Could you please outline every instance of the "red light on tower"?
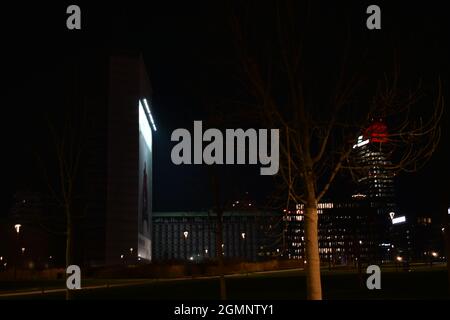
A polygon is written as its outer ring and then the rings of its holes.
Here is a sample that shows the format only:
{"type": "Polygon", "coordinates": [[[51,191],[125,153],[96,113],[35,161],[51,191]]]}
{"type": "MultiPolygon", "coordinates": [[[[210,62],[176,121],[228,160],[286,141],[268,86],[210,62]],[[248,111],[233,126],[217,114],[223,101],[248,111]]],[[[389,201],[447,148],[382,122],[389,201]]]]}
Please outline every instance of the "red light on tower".
{"type": "Polygon", "coordinates": [[[381,119],[378,121],[373,122],[366,130],[365,129],[364,136],[369,139],[372,143],[373,142],[383,143],[388,141],[388,133],[387,126],[381,119]]]}

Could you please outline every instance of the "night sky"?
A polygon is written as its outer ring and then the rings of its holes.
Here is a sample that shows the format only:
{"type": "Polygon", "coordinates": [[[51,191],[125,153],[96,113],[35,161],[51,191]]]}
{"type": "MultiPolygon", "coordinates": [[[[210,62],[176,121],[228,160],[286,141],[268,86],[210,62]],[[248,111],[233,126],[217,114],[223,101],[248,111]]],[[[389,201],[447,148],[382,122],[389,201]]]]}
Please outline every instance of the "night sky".
{"type": "MultiPolygon", "coordinates": [[[[82,11],[82,31],[68,31],[65,26],[67,5],[73,3],[44,4],[40,2],[2,6],[1,32],[3,93],[2,98],[2,153],[4,162],[1,183],[5,193],[1,204],[0,217],[8,213],[13,193],[19,190],[34,190],[39,184],[35,158],[35,142],[43,137],[42,114],[61,108],[61,102],[57,100],[58,79],[67,61],[81,50],[105,48],[132,48],[142,50],[153,89],[153,112],[158,128],[155,138],[154,179],[154,210],[185,210],[209,208],[211,200],[208,170],[204,167],[184,166],[178,167],[170,163],[170,133],[177,128],[192,128],[193,120],[205,120],[211,113],[209,101],[221,101],[225,104],[240,96],[243,89],[230,24],[230,13],[236,10],[256,12],[261,19],[272,7],[259,1],[232,5],[216,1],[214,5],[197,2],[178,2],[165,5],[155,4],[132,4],[128,1],[117,5],[102,4],[99,8],[87,3],[78,2],[82,11]]],[[[332,30],[335,23],[346,23],[355,33],[355,47],[368,46],[379,55],[396,50],[407,75],[420,75],[427,79],[436,79],[439,74],[444,82],[445,97],[449,97],[450,45],[450,23],[443,5],[433,3],[385,5],[379,4],[382,8],[382,30],[371,34],[365,27],[365,9],[370,2],[354,5],[347,4],[340,6],[323,3],[322,15],[317,18],[323,20],[323,30],[332,30]]],[[[442,123],[443,131],[440,146],[431,162],[417,174],[401,175],[398,180],[399,203],[405,213],[424,214],[436,216],[450,203],[448,183],[449,171],[449,114],[447,110],[442,123]]],[[[259,176],[259,166],[220,167],[220,179],[227,198],[237,198],[246,192],[261,203],[273,190],[274,178],[259,176]]],[[[335,52],[317,52],[318,59],[330,59],[335,52]]],[[[255,33],[255,38],[263,36],[255,33]]]]}

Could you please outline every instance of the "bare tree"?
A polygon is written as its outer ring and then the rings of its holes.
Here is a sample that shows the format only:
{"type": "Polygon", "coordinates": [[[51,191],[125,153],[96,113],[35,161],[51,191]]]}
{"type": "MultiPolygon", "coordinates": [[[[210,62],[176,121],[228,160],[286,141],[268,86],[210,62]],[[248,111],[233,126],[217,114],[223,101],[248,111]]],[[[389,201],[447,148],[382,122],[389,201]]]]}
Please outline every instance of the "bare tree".
{"type": "Polygon", "coordinates": [[[417,170],[431,157],[438,143],[440,134],[439,122],[442,116],[444,101],[439,80],[434,100],[430,103],[426,90],[420,82],[412,90],[410,82],[400,83],[398,63],[394,63],[395,69],[389,73],[375,73],[368,78],[369,71],[363,72],[365,60],[357,64],[357,58],[364,57],[365,52],[351,47],[349,33],[344,42],[339,38],[326,48],[337,55],[326,54],[331,61],[322,60],[316,56],[324,53],[316,45],[326,43],[330,36],[310,32],[321,27],[312,23],[312,5],[301,9],[290,3],[286,5],[276,5],[272,8],[273,16],[264,16],[264,26],[244,18],[245,14],[233,16],[232,25],[247,90],[256,101],[252,109],[257,117],[268,127],[280,129],[280,174],[285,190],[287,208],[293,203],[304,205],[305,231],[307,298],[315,300],[322,299],[318,234],[318,204],[333,184],[338,174],[347,169],[357,172],[362,165],[352,160],[352,151],[357,139],[369,126],[373,118],[384,118],[391,123],[388,134],[383,137],[383,144],[389,147],[389,169],[396,172],[417,170]],[[265,36],[255,40],[254,27],[265,36]],[[305,17],[298,17],[297,12],[306,12],[305,17]]]}
{"type": "MultiPolygon", "coordinates": [[[[74,258],[74,242],[75,230],[80,226],[78,222],[85,214],[81,184],[83,183],[82,161],[83,149],[85,145],[88,121],[86,103],[81,89],[79,61],[69,63],[63,91],[62,96],[63,106],[48,113],[45,118],[50,138],[45,142],[45,146],[41,146],[37,152],[43,174],[44,182],[48,191],[48,197],[57,209],[58,213],[63,213],[58,217],[62,224],[56,231],[54,225],[47,227],[49,231],[66,235],[65,263],[66,267],[75,263],[74,258]]],[[[71,291],[67,289],[66,296],[67,300],[72,297],[71,291]]]]}
{"type": "MultiPolygon", "coordinates": [[[[65,257],[66,267],[74,263],[74,232],[76,225],[76,221],[82,216],[83,210],[80,211],[80,195],[77,191],[77,187],[80,182],[80,166],[83,146],[84,120],[76,121],[77,116],[68,111],[66,111],[64,123],[60,131],[56,127],[49,119],[48,123],[53,139],[53,148],[56,162],[55,171],[49,174],[46,168],[45,173],[48,189],[53,200],[64,213],[65,226],[66,246],[65,257]]],[[[72,297],[70,290],[66,290],[66,300],[72,297]]]]}

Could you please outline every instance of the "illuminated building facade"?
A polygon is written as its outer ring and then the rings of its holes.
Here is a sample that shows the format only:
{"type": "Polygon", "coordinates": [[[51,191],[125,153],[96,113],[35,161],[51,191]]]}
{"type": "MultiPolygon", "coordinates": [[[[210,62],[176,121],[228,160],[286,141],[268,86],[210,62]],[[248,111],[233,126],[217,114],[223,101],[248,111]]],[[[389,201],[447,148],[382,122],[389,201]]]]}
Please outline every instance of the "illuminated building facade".
{"type": "MultiPolygon", "coordinates": [[[[353,201],[345,203],[329,202],[319,203],[318,207],[319,221],[318,219],[319,239],[319,253],[322,264],[337,265],[348,265],[355,264],[359,261],[366,262],[376,262],[382,259],[384,249],[382,248],[383,239],[379,237],[376,215],[373,208],[369,208],[364,202],[353,201]]],[[[284,214],[285,228],[285,253],[289,259],[297,259],[305,261],[304,216],[304,208],[302,204],[298,204],[295,210],[285,210],[284,214]]]]}
{"type": "Polygon", "coordinates": [[[391,248],[392,259],[400,257],[404,260],[409,261],[426,262],[431,263],[435,261],[442,261],[445,255],[444,242],[442,228],[440,224],[435,223],[431,217],[427,216],[419,216],[415,218],[407,219],[403,222],[393,223],[390,230],[392,249],[391,248]]]}
{"type": "MultiPolygon", "coordinates": [[[[211,211],[204,211],[194,212],[153,212],[153,256],[155,260],[190,260],[196,262],[203,260],[214,259],[216,255],[216,239],[218,227],[216,213],[211,211]]],[[[235,259],[251,261],[272,257],[280,252],[281,239],[279,235],[281,234],[279,214],[254,210],[237,210],[225,211],[223,215],[222,233],[223,237],[223,253],[225,259],[235,259]]]]}
{"type": "MultiPolygon", "coordinates": [[[[154,135],[157,129],[151,102],[152,91],[143,60],[138,52],[112,53],[108,50],[82,50],[68,58],[61,73],[59,93],[62,98],[61,109],[71,111],[66,113],[53,112],[55,126],[63,128],[79,139],[81,147],[80,163],[74,184],[74,191],[71,208],[74,216],[72,250],[74,263],[81,266],[113,265],[122,263],[122,257],[127,256],[129,262],[148,262],[152,260],[152,159],[154,135]],[[63,116],[73,122],[70,127],[63,127],[67,121],[61,121],[63,116]]],[[[66,214],[46,188],[42,193],[19,193],[6,226],[0,233],[0,243],[14,243],[9,253],[0,244],[0,255],[9,267],[19,245],[25,247],[21,261],[33,262],[36,267],[65,265],[66,231],[66,214]],[[20,234],[13,229],[14,224],[22,224],[20,234]]],[[[48,174],[58,192],[59,184],[55,162],[55,150],[49,149],[48,174]]]]}

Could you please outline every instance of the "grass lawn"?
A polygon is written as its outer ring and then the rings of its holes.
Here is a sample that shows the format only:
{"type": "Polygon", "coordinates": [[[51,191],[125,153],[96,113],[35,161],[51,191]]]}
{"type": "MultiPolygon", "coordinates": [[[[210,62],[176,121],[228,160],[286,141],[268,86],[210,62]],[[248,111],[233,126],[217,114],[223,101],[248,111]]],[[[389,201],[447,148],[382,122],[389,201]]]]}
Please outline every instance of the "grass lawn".
{"type": "MultiPolygon", "coordinates": [[[[324,299],[449,299],[448,289],[447,270],[441,267],[418,268],[408,272],[392,269],[382,270],[381,279],[381,290],[368,290],[365,285],[367,275],[362,273],[362,280],[356,272],[323,270],[322,275],[323,293],[324,299]]],[[[219,279],[193,279],[191,280],[169,281],[157,281],[140,285],[80,291],[76,292],[76,299],[132,299],[211,300],[219,299],[219,279]]],[[[286,272],[253,274],[241,276],[226,277],[228,299],[233,300],[247,299],[254,300],[272,299],[277,300],[305,299],[306,285],[304,271],[287,271],[286,272]]],[[[37,288],[41,286],[61,287],[61,282],[25,282],[20,284],[22,288],[37,288]]],[[[19,297],[27,299],[64,299],[64,293],[19,297]]],[[[82,286],[104,284],[106,280],[87,280],[82,282],[82,286]]],[[[130,280],[110,280],[111,284],[130,280]]],[[[4,287],[5,283],[0,283],[0,288],[9,289],[4,287]]]]}

